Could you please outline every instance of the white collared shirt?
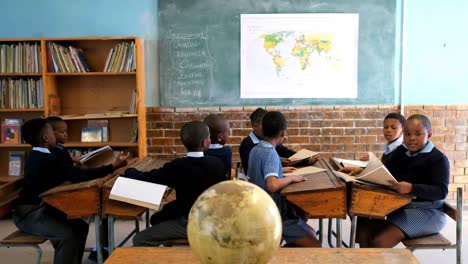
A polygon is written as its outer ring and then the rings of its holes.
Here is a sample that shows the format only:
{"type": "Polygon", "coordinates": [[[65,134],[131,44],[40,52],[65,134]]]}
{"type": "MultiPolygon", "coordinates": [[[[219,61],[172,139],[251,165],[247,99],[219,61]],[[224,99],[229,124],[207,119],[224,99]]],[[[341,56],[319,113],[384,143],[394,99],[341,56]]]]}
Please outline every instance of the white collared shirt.
{"type": "Polygon", "coordinates": [[[249,135],[249,136],[254,144],[256,145],[257,144],[260,142],[260,139],[255,135],[253,131],[251,131],[249,135]]]}
{"type": "Polygon", "coordinates": [[[427,153],[431,152],[434,147],[434,145],[431,141],[427,141],[429,142],[419,151],[413,154],[408,150],[404,153],[409,157],[412,157],[418,155],[420,153],[427,153]]]}
{"type": "Polygon", "coordinates": [[[388,142],[384,144],[384,154],[388,154],[390,153],[403,143],[403,137],[401,136],[389,144],[388,142]]]}
{"type": "Polygon", "coordinates": [[[204,153],[201,151],[197,151],[195,152],[189,152],[187,153],[187,157],[191,157],[198,158],[204,157],[204,153]]]}
{"type": "Polygon", "coordinates": [[[50,150],[48,148],[38,147],[33,147],[32,150],[34,151],[38,151],[44,153],[51,154],[50,150]]]}
{"type": "Polygon", "coordinates": [[[215,144],[210,144],[209,149],[219,149],[223,148],[223,145],[217,143],[215,144]]]}

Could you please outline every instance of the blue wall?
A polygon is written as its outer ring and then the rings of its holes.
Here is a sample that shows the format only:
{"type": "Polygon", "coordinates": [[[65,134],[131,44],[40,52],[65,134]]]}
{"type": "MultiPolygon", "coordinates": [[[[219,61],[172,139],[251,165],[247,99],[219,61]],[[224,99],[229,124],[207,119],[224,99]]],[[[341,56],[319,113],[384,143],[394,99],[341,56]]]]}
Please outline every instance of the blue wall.
{"type": "MultiPolygon", "coordinates": [[[[157,21],[158,13],[158,0],[11,0],[0,0],[0,38],[78,37],[83,36],[138,36],[144,38],[145,43],[146,106],[157,106],[159,101],[158,33],[157,21]]],[[[468,36],[462,28],[468,24],[468,0],[406,0],[406,41],[404,45],[405,56],[404,87],[405,104],[468,104],[468,36]]],[[[399,91],[395,90],[395,104],[399,103],[399,91]]]]}
{"type": "Polygon", "coordinates": [[[465,30],[468,23],[468,0],[406,0],[407,4],[406,19],[406,30],[405,57],[406,63],[405,72],[405,104],[468,104],[468,35],[465,30]]]}

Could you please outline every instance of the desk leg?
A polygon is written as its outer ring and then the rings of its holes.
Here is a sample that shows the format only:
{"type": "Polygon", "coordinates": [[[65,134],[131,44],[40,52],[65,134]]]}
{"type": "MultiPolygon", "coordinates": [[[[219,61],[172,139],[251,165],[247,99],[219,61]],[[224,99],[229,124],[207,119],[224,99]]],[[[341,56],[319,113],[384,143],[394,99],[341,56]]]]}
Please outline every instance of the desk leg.
{"type": "MultiPolygon", "coordinates": [[[[146,228],[147,230],[150,226],[150,213],[149,209],[146,209],[146,228]]],[[[138,230],[137,231],[138,233],[138,230]]]]}
{"type": "Polygon", "coordinates": [[[111,215],[109,215],[108,218],[108,247],[109,255],[112,254],[113,250],[114,250],[114,241],[115,243],[114,236],[114,217],[111,215]]]}
{"type": "Polygon", "coordinates": [[[96,238],[96,244],[97,256],[98,264],[102,264],[103,263],[102,250],[101,233],[100,235],[101,219],[100,214],[96,214],[94,217],[95,228],[96,238]]]}
{"type": "Polygon", "coordinates": [[[318,231],[319,239],[322,245],[323,241],[323,219],[319,219],[319,229],[318,231]]]}
{"type": "Polygon", "coordinates": [[[328,243],[330,248],[334,248],[332,241],[333,230],[332,227],[333,218],[328,218],[328,234],[327,239],[328,237],[328,243]]]}
{"type": "Polygon", "coordinates": [[[336,221],[336,246],[337,248],[341,248],[342,246],[342,220],[341,218],[337,218],[336,221]]]}
{"type": "Polygon", "coordinates": [[[351,215],[351,222],[350,239],[350,244],[349,242],[350,248],[354,248],[355,247],[356,231],[357,220],[357,216],[353,215],[352,217],[351,215]]]}

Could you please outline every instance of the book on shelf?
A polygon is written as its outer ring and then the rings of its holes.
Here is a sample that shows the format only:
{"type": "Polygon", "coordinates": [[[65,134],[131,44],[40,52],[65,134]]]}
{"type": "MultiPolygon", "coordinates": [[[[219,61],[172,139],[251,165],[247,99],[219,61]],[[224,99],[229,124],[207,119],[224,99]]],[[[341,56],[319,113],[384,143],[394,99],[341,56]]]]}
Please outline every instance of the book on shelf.
{"type": "Polygon", "coordinates": [[[111,164],[113,162],[115,154],[114,153],[113,149],[109,146],[105,146],[89,152],[81,156],[78,162],[81,166],[89,168],[93,168],[111,164]]]}
{"type": "Polygon", "coordinates": [[[386,186],[390,186],[392,182],[396,182],[396,180],[393,176],[379,159],[373,153],[369,152],[369,160],[366,168],[362,172],[355,176],[352,176],[342,172],[337,171],[333,172],[339,177],[348,182],[359,182],[367,184],[373,184],[386,186]]]}
{"type": "Polygon", "coordinates": [[[164,185],[142,181],[123,177],[118,177],[115,182],[111,190],[109,198],[115,200],[132,204],[156,210],[159,210],[161,204],[163,199],[164,195],[168,189],[168,187],[164,185]]]}
{"type": "Polygon", "coordinates": [[[25,151],[9,151],[8,166],[9,166],[8,173],[9,176],[22,176],[25,174],[24,173],[25,151]]]}
{"type": "Polygon", "coordinates": [[[135,57],[135,42],[123,42],[118,44],[109,51],[103,71],[106,72],[130,72],[136,70],[135,57]]]}
{"type": "Polygon", "coordinates": [[[308,166],[300,168],[299,168],[293,171],[294,172],[284,173],[285,176],[294,175],[300,175],[304,176],[310,174],[326,171],[326,169],[321,168],[313,166],[308,166]]]}
{"type": "Polygon", "coordinates": [[[0,108],[5,109],[21,109],[25,108],[30,109],[43,107],[43,93],[42,80],[40,79],[29,78],[25,79],[19,79],[5,78],[0,80],[0,108]]]}
{"type": "Polygon", "coordinates": [[[109,140],[109,132],[108,134],[109,128],[108,130],[109,125],[109,121],[106,119],[91,119],[93,120],[88,120],[88,127],[97,127],[101,129],[102,131],[102,142],[108,142],[109,140]]]}
{"type": "Polygon", "coordinates": [[[87,61],[85,57],[82,49],[71,46],[67,47],[53,42],[47,42],[47,49],[48,53],[47,57],[49,61],[48,62],[49,72],[90,72],[91,70],[87,61]]]}
{"type": "Polygon", "coordinates": [[[50,96],[49,94],[49,103],[50,109],[49,107],[50,116],[58,116],[61,114],[61,110],[60,97],[56,96],[58,95],[51,94],[50,96]]]}
{"type": "Polygon", "coordinates": [[[19,144],[22,142],[21,139],[21,124],[19,123],[7,123],[4,121],[1,126],[2,134],[2,143],[5,144],[19,144]]]}
{"type": "Polygon", "coordinates": [[[102,128],[98,127],[84,127],[86,128],[82,128],[81,135],[81,142],[102,142],[102,128]]]}
{"type": "Polygon", "coordinates": [[[36,42],[17,42],[19,43],[4,44],[0,44],[0,73],[40,73],[41,69],[41,54],[40,45],[36,42]]]}
{"type": "Polygon", "coordinates": [[[360,167],[364,168],[367,166],[368,162],[366,161],[354,160],[337,158],[333,157],[333,158],[336,162],[344,167],[360,167]]]}
{"type": "Polygon", "coordinates": [[[293,165],[301,162],[314,156],[319,154],[319,152],[316,152],[305,149],[302,149],[298,151],[293,155],[288,158],[290,162],[289,163],[288,165],[293,165]]]}

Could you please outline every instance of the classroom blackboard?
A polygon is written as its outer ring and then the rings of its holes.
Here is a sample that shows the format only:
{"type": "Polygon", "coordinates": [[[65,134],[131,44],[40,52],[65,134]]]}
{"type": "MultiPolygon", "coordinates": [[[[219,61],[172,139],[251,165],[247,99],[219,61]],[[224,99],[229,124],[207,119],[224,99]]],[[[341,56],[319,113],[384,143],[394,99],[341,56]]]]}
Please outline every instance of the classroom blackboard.
{"type": "Polygon", "coordinates": [[[159,53],[160,71],[160,90],[161,106],[185,107],[196,106],[282,105],[385,104],[394,104],[395,72],[396,1],[386,0],[240,0],[233,1],[222,0],[159,0],[159,14],[158,23],[160,39],[159,53]],[[358,98],[335,99],[325,98],[246,99],[240,98],[240,14],[262,14],[265,13],[359,13],[358,84],[358,98]]]}

